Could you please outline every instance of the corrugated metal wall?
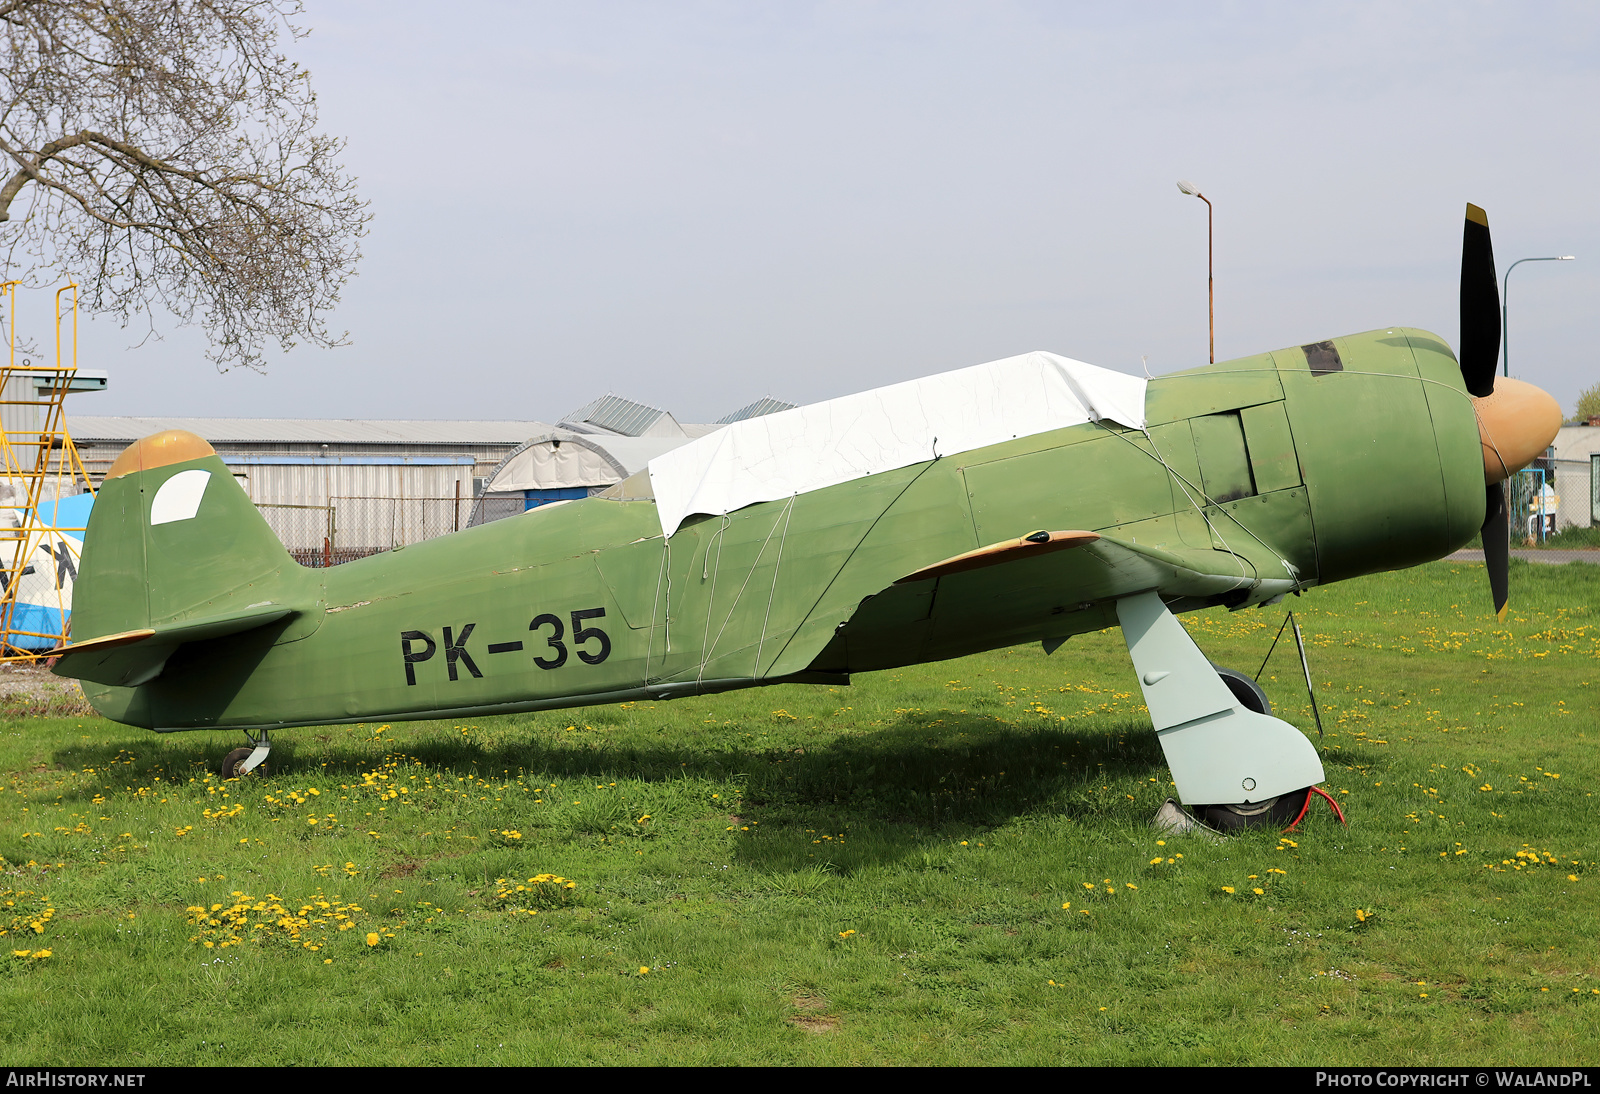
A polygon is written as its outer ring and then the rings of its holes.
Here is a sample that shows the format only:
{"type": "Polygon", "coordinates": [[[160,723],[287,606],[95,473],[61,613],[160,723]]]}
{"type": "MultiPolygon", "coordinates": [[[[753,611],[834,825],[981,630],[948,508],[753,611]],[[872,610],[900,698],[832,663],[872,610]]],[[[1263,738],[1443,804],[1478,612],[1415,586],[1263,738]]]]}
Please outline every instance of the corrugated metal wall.
{"type": "Polygon", "coordinates": [[[12,377],[0,391],[0,399],[8,405],[0,406],[0,424],[8,434],[17,433],[38,433],[41,425],[41,418],[37,404],[37,393],[34,384],[37,373],[24,373],[12,377]],[[25,400],[34,405],[14,405],[25,400]]]}
{"type": "Polygon", "coordinates": [[[349,558],[431,538],[465,527],[472,508],[474,463],[470,457],[401,463],[332,461],[274,462],[244,462],[245,458],[224,456],[235,476],[292,552],[327,548],[349,558]]]}
{"type": "Polygon", "coordinates": [[[457,482],[463,495],[470,501],[474,466],[471,462],[455,464],[302,463],[294,464],[239,462],[225,455],[224,459],[255,503],[326,505],[333,498],[449,498],[455,495],[457,482]]]}

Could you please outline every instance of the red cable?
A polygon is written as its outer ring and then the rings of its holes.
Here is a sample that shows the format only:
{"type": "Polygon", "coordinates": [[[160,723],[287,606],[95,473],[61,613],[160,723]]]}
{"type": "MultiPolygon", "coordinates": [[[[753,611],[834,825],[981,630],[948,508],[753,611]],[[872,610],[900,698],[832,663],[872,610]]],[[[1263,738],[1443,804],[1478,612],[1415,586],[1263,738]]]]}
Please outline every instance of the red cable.
{"type": "Polygon", "coordinates": [[[1293,822],[1284,829],[1284,831],[1293,831],[1301,822],[1308,812],[1311,800],[1311,793],[1317,794],[1326,800],[1335,814],[1341,825],[1348,827],[1348,823],[1343,813],[1335,799],[1325,791],[1316,786],[1310,786],[1301,810],[1293,822]]]}
{"type": "Polygon", "coordinates": [[[1348,827],[1348,823],[1339,805],[1333,797],[1319,787],[1314,786],[1309,789],[1322,796],[1328,803],[1338,819],[1343,826],[1348,827]]]}

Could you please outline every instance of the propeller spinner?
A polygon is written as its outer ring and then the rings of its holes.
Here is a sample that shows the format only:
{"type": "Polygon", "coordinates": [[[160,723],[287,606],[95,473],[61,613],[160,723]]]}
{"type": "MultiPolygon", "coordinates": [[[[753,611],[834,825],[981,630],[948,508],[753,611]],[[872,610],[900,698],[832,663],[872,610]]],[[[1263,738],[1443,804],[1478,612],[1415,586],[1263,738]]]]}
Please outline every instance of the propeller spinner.
{"type": "Polygon", "coordinates": [[[1483,456],[1486,491],[1486,513],[1481,533],[1496,615],[1504,620],[1508,604],[1509,520],[1503,483],[1511,474],[1532,462],[1552,444],[1563,420],[1558,403],[1545,392],[1529,383],[1495,376],[1501,340],[1500,299],[1486,214],[1481,208],[1468,203],[1464,228],[1460,285],[1460,369],[1476,413],[1483,456]]]}

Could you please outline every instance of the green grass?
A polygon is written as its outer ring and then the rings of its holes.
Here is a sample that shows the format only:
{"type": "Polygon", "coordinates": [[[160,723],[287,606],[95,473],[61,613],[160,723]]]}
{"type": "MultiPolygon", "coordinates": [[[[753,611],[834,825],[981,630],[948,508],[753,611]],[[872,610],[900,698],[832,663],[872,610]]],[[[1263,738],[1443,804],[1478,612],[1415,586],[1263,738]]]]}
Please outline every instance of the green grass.
{"type": "Polygon", "coordinates": [[[1600,548],[1600,527],[1584,527],[1573,525],[1564,528],[1542,540],[1534,540],[1527,545],[1536,548],[1561,549],[1577,549],[1600,548]]]}
{"type": "MultiPolygon", "coordinates": [[[[1328,786],[1350,814],[1346,831],[1321,807],[1297,832],[1157,839],[1148,821],[1171,789],[1117,631],[1078,637],[1048,658],[1036,646],[859,678],[851,688],[774,688],[707,698],[484,720],[299,730],[279,736],[270,777],[222,784],[209,770],[237,740],[227,734],[160,737],[91,718],[26,718],[0,723],[3,767],[0,1028],[5,1064],[1141,1064],[1592,1064],[1600,1059],[1600,964],[1594,947],[1595,815],[1600,567],[1512,565],[1513,615],[1495,624],[1481,566],[1440,564],[1313,591],[1292,604],[1305,627],[1323,720],[1328,786]]],[[[1185,617],[1211,659],[1254,673],[1283,617],[1275,609],[1185,617]]],[[[1309,728],[1312,718],[1293,645],[1280,645],[1262,678],[1281,715],[1309,728]]]]}

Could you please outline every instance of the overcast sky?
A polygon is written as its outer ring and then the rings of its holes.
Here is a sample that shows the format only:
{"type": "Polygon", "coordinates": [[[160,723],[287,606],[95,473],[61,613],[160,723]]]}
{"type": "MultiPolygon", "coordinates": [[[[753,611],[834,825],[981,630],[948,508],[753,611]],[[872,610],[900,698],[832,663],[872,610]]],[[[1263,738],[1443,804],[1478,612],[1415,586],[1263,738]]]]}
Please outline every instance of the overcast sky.
{"type": "Polygon", "coordinates": [[[523,418],[550,421],[607,390],[670,410],[684,421],[709,421],[764,394],[803,403],[1039,348],[1125,371],[1167,372],[1206,362],[1206,207],[1173,184],[1192,178],[1215,204],[1218,360],[1395,324],[1430,328],[1455,345],[1461,217],[1467,200],[1487,208],[1500,270],[1521,256],[1577,254],[1577,262],[1523,264],[1510,283],[1512,372],[1549,389],[1570,413],[1577,391],[1600,380],[1599,6],[1591,4],[1438,4],[690,3],[414,3],[306,0],[310,37],[286,47],[311,70],[325,130],[340,137],[374,215],[363,260],[334,320],[353,345],[271,356],[266,374],[217,373],[198,334],[157,319],[166,339],[139,347],[111,322],[91,325],[81,364],[110,370],[110,392],[74,399],[79,413],[328,417],[523,418]]]}

